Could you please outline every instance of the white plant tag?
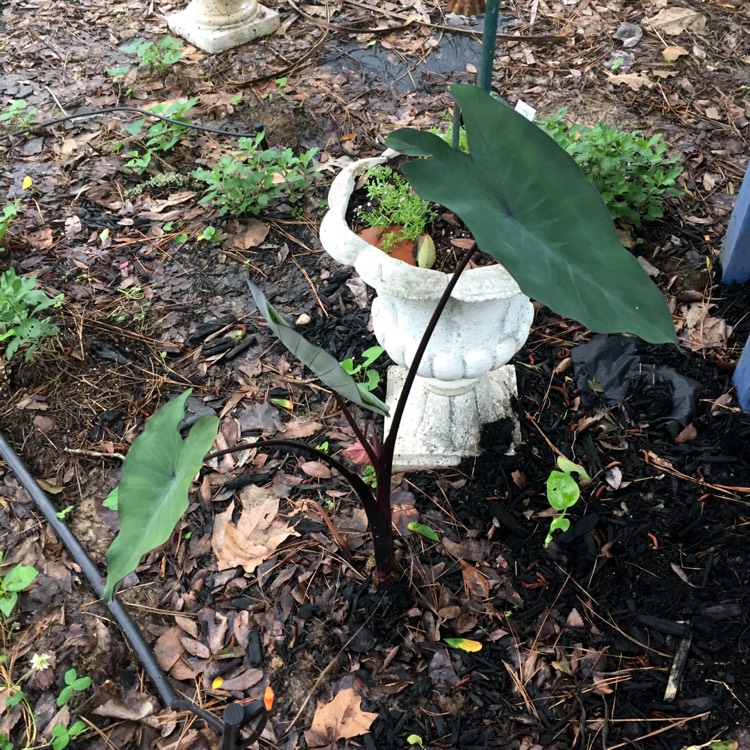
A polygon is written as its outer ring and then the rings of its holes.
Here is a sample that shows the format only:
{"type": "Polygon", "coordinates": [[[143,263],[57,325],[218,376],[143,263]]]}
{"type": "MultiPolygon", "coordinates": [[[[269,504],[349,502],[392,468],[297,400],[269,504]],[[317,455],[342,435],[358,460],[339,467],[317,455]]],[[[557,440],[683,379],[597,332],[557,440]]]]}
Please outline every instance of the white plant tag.
{"type": "Polygon", "coordinates": [[[526,103],[521,100],[518,100],[515,107],[515,110],[527,119],[533,122],[536,114],[536,109],[530,105],[526,103]]]}

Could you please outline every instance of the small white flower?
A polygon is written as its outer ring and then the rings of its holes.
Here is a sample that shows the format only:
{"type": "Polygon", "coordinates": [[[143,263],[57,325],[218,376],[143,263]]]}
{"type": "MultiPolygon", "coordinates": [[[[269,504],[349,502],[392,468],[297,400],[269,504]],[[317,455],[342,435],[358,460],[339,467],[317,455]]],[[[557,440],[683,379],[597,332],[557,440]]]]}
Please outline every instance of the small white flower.
{"type": "Polygon", "coordinates": [[[34,653],[31,659],[31,670],[35,672],[38,671],[42,671],[46,669],[50,666],[51,655],[45,653],[39,654],[34,653]]]}

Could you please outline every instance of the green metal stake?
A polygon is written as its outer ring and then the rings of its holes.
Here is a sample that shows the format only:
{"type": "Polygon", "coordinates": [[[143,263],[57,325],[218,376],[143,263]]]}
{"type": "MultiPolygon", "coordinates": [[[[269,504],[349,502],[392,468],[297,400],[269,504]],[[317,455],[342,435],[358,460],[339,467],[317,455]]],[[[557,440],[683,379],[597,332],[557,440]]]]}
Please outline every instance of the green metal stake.
{"type": "MultiPolygon", "coordinates": [[[[500,0],[487,0],[483,34],[481,61],[478,76],[478,86],[487,93],[491,91],[492,72],[496,46],[496,40],[499,14],[500,0]]],[[[459,146],[460,124],[460,108],[454,104],[452,138],[452,147],[457,150],[459,146]]]]}
{"type": "Polygon", "coordinates": [[[489,93],[491,89],[491,84],[494,58],[496,47],[496,41],[500,4],[499,0],[487,0],[482,46],[482,53],[478,78],[478,86],[484,91],[489,93]]]}

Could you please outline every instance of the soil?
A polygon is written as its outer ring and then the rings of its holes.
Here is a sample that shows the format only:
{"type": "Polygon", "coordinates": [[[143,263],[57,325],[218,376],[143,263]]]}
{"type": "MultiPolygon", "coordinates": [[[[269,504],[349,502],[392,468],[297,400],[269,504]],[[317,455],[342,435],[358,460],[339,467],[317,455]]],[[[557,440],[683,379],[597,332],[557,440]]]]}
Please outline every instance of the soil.
{"type": "MultiPolygon", "coordinates": [[[[520,98],[547,115],[566,105],[574,118],[661,133],[684,155],[683,199],[670,203],[664,221],[645,227],[632,251],[648,262],[674,313],[680,347],[637,346],[638,370],[650,373],[615,401],[573,362],[591,333],[539,306],[530,340],[516,358],[521,444],[506,455],[512,423],[487,426],[481,455],[454,469],[396,476],[393,498],[399,569],[383,587],[372,584],[371,542],[362,511],[346,485],[301,457],[278,451],[255,451],[208,462],[192,491],[190,507],[167,544],[146,557],[119,595],[177,691],[220,718],[228,703],[258,701],[272,685],[276,702],[258,747],[405,749],[417,734],[424,748],[529,750],[677,750],[721,740],[740,750],[750,746],[750,417],[737,407],[731,377],[750,330],[750,285],[722,286],[717,256],[748,157],[750,24],[740,4],[724,0],[709,5],[683,2],[698,24],[673,33],[648,26],[659,10],[646,3],[539,3],[503,8],[504,32],[533,37],[526,41],[499,40],[493,83],[512,104],[520,98]],[[211,544],[219,517],[251,486],[280,503],[275,522],[296,531],[251,569],[221,563],[211,544]],[[550,517],[544,485],[560,453],[584,466],[593,478],[570,513],[571,528],[544,548],[550,517]],[[646,31],[636,47],[625,51],[611,36],[623,20],[646,31]],[[672,414],[683,387],[695,396],[681,423],[672,414]],[[411,520],[427,524],[441,537],[437,544],[406,529],[411,520]],[[482,644],[476,653],[449,647],[443,639],[459,636],[482,644]],[[347,737],[345,715],[362,726],[347,737]]],[[[121,129],[136,113],[77,119],[0,139],[0,194],[22,199],[0,266],[36,274],[41,288],[66,297],[53,319],[60,329],[29,362],[13,357],[0,411],[0,431],[29,467],[101,570],[119,521],[102,503],[118,479],[122,458],[154,409],[190,385],[193,409],[207,407],[222,418],[217,449],[257,436],[299,438],[341,450],[355,438],[329,394],[274,339],[256,311],[242,276],[247,270],[279,311],[341,360],[376,343],[369,329],[369,292],[353,272],[323,254],[316,235],[328,181],[351,158],[373,155],[397,126],[436,126],[450,107],[449,83],[473,81],[478,57],[474,22],[449,15],[438,4],[279,5],[284,32],[215,57],[185,45],[182,61],[156,75],[117,48],[133,38],[162,39],[173,4],[108,3],[11,0],[0,11],[3,105],[21,97],[38,110],[36,122],[115,105],[147,106],[179,97],[200,96],[190,121],[241,134],[263,122],[271,147],[316,148],[325,177],[310,187],[301,214],[279,204],[257,217],[221,218],[215,208],[199,204],[200,186],[150,177],[186,173],[234,149],[234,140],[196,130],[139,176],[124,167],[124,152],[140,145],[121,129]],[[105,73],[123,63],[134,67],[123,81],[105,73]],[[209,224],[221,233],[216,244],[197,238],[209,224]]],[[[2,627],[0,726],[13,748],[42,747],[55,724],[87,723],[70,748],[219,748],[221,737],[193,714],[168,709],[114,622],[12,472],[1,468],[0,545],[4,565],[31,564],[41,572],[2,627]],[[7,708],[8,687],[23,677],[34,654],[49,653],[52,666],[22,681],[29,703],[7,708]],[[60,711],[54,702],[70,667],[94,682],[60,711]]]]}

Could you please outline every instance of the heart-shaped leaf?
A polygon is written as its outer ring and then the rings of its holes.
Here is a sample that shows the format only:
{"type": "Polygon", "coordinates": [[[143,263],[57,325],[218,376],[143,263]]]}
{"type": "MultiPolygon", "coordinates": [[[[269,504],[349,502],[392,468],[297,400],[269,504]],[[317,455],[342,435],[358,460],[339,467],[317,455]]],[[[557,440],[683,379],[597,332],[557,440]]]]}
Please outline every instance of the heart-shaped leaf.
{"type": "Polygon", "coordinates": [[[269,303],[261,290],[247,276],[246,280],[259,311],[263,315],[272,331],[289,350],[293,354],[319,377],[324,384],[341,396],[361,406],[384,416],[388,414],[388,406],[357,383],[341,366],[339,362],[331,354],[307,341],[300,333],[293,329],[275,308],[269,303]]]}
{"type": "Polygon", "coordinates": [[[216,436],[219,424],[218,417],[207,415],[197,420],[184,441],[177,428],[184,417],[186,401],[192,390],[187,390],[158,409],[147,421],[143,432],[133,443],[123,463],[121,478],[118,490],[118,511],[121,529],[107,552],[108,570],[104,598],[110,602],[115,586],[135,569],[143,556],[166,542],[188,505],[189,488],[216,436]]]}
{"type": "Polygon", "coordinates": [[[578,485],[575,480],[568,474],[557,471],[552,471],[547,480],[546,488],[548,501],[551,507],[556,510],[563,511],[573,506],[579,498],[580,494],[580,490],[578,485]]]}
{"type": "Polygon", "coordinates": [[[570,156],[532,122],[474,86],[456,85],[451,89],[463,115],[470,154],[452,148],[435,134],[408,129],[397,130],[385,140],[388,146],[408,155],[432,157],[411,161],[401,169],[419,196],[450,208],[465,222],[481,249],[504,265],[527,295],[540,301],[561,315],[575,319],[595,332],[631,332],[652,343],[677,342],[667,302],[635,258],[621,246],[606,204],[570,156]]]}

